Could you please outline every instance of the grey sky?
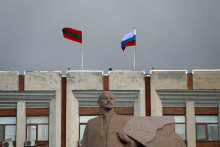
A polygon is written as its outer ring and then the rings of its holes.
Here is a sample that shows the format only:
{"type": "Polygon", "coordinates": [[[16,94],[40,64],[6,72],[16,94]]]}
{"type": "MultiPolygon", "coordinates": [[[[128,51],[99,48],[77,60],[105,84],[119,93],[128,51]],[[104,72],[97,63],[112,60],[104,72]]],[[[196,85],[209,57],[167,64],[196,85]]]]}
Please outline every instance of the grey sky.
{"type": "Polygon", "coordinates": [[[220,51],[220,0],[109,0],[25,0],[0,0],[0,71],[19,71],[21,75],[25,71],[39,71],[50,70],[61,71],[64,75],[68,67],[74,70],[81,70],[81,44],[63,38],[62,31],[62,27],[69,27],[77,29],[83,28],[84,56],[84,70],[103,70],[106,74],[109,68],[116,70],[133,70],[133,47],[127,47],[124,53],[120,47],[122,36],[126,34],[136,27],[137,35],[136,70],[145,70],[148,74],[153,66],[159,70],[167,69],[171,70],[178,69],[187,69],[190,73],[192,69],[220,69],[220,51]]]}

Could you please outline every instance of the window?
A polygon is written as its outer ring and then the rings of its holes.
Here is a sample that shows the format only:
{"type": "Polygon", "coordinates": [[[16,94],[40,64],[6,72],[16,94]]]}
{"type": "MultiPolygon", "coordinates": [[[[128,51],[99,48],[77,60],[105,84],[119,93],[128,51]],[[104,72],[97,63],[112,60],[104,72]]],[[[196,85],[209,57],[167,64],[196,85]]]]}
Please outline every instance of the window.
{"type": "Polygon", "coordinates": [[[80,122],[79,126],[80,132],[79,136],[80,144],[83,138],[84,131],[87,123],[89,120],[94,118],[98,116],[80,116],[80,122]]]}
{"type": "Polygon", "coordinates": [[[0,117],[0,142],[7,140],[15,141],[16,139],[16,117],[0,117]]]}
{"type": "Polygon", "coordinates": [[[186,140],[185,131],[185,116],[183,115],[176,115],[175,117],[174,115],[175,123],[175,132],[184,140],[186,140]]]}
{"type": "Polygon", "coordinates": [[[185,125],[185,115],[163,115],[166,116],[173,116],[175,121],[175,132],[183,139],[181,140],[186,140],[186,136],[185,125]]]}
{"type": "Polygon", "coordinates": [[[197,136],[197,140],[205,140],[214,141],[218,140],[218,117],[213,115],[214,116],[197,115],[196,118],[196,124],[197,136]]]}
{"type": "Polygon", "coordinates": [[[28,116],[27,119],[27,127],[26,125],[27,133],[27,140],[45,141],[48,141],[48,116],[28,116]]]}

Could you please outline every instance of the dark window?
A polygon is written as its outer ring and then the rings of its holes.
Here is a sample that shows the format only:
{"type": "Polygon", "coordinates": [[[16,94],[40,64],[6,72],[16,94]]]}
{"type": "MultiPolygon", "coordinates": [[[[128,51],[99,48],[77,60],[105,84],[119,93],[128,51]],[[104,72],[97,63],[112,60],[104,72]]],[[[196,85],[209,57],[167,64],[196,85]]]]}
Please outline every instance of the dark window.
{"type": "Polygon", "coordinates": [[[27,119],[27,127],[26,125],[27,133],[27,140],[45,141],[48,141],[48,116],[28,116],[27,119]]]}
{"type": "Polygon", "coordinates": [[[4,139],[4,126],[2,125],[0,125],[0,141],[2,142],[4,139]]]}
{"type": "MultiPolygon", "coordinates": [[[[90,116],[80,116],[80,122],[79,127],[80,131],[79,129],[80,132],[79,137],[80,143],[82,141],[85,128],[86,125],[89,120],[93,118],[97,117],[99,116],[92,115],[90,116]]],[[[81,144],[80,145],[81,147],[81,144]]]]}
{"type": "Polygon", "coordinates": [[[163,115],[166,116],[173,116],[175,120],[175,132],[184,140],[186,140],[186,133],[185,128],[186,130],[185,125],[186,127],[185,122],[185,115],[163,115]]]}
{"type": "Polygon", "coordinates": [[[14,141],[16,140],[16,117],[0,117],[0,142],[7,140],[14,141]]]}
{"type": "Polygon", "coordinates": [[[185,131],[186,133],[185,128],[185,115],[174,115],[175,123],[175,132],[184,140],[186,140],[186,134],[185,131]]]}
{"type": "Polygon", "coordinates": [[[197,115],[196,118],[196,124],[197,136],[197,140],[202,140],[217,141],[218,139],[218,117],[213,115],[214,116],[197,115]]]}

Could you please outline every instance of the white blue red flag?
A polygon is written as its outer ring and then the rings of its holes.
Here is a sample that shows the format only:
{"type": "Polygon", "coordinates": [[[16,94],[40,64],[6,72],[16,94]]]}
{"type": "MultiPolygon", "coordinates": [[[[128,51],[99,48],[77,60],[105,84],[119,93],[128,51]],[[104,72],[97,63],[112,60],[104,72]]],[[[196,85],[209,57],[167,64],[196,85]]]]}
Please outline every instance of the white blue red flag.
{"type": "Polygon", "coordinates": [[[127,46],[136,46],[136,29],[133,30],[129,33],[124,36],[123,36],[122,40],[121,45],[122,50],[124,51],[127,46]]]}

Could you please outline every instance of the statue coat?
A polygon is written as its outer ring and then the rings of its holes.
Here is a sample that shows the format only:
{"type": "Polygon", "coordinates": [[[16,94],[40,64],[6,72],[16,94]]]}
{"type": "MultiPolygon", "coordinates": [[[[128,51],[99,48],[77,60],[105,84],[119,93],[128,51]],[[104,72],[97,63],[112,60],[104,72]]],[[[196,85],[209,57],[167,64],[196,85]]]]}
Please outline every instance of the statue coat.
{"type": "Polygon", "coordinates": [[[106,128],[104,124],[103,123],[103,119],[101,115],[99,117],[89,120],[89,121],[86,126],[84,133],[82,144],[82,147],[138,147],[138,143],[134,141],[133,142],[132,138],[130,143],[124,143],[119,139],[118,134],[119,133],[123,131],[123,129],[129,120],[133,118],[133,116],[118,115],[114,113],[113,113],[107,126],[106,128]]]}

